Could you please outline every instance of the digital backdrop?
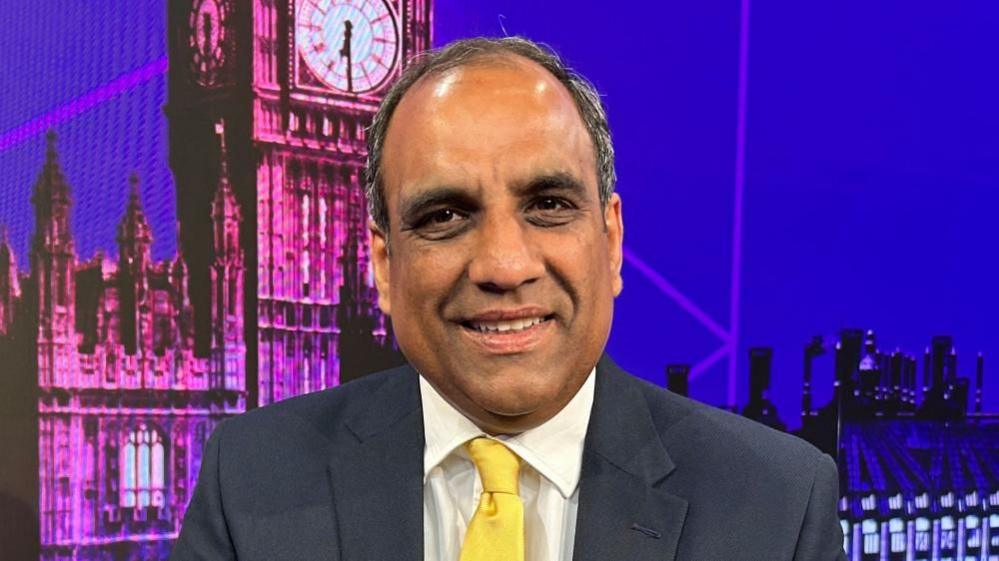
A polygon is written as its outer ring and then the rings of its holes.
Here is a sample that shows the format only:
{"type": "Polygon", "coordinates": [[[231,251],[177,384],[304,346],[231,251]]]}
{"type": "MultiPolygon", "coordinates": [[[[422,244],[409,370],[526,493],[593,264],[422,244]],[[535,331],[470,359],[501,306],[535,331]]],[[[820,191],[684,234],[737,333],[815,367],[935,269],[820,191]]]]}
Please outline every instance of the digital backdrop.
{"type": "Polygon", "coordinates": [[[929,3],[664,2],[544,2],[425,0],[170,0],[142,2],[40,0],[0,3],[0,329],[0,551],[2,559],[165,559],[195,482],[204,442],[219,420],[257,406],[328,387],[399,362],[389,319],[378,312],[368,265],[362,174],[365,129],[385,87],[417,52],[469,35],[521,35],[549,44],[603,93],[614,138],[625,223],[625,291],[617,301],[609,352],[622,367],[655,383],[798,434],[835,456],[840,466],[845,547],[851,559],[999,559],[999,222],[999,74],[999,6],[991,2],[929,3]]]}

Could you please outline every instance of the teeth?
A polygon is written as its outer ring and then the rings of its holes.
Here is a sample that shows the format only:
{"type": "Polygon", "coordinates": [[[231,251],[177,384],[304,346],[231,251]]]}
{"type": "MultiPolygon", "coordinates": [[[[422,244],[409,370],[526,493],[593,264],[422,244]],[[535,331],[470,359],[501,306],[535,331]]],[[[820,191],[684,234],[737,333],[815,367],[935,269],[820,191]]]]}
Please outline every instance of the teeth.
{"type": "Polygon", "coordinates": [[[534,326],[544,321],[544,317],[535,317],[533,318],[528,318],[505,321],[487,322],[472,322],[471,325],[475,330],[485,333],[493,333],[491,332],[501,333],[524,330],[534,326]]]}

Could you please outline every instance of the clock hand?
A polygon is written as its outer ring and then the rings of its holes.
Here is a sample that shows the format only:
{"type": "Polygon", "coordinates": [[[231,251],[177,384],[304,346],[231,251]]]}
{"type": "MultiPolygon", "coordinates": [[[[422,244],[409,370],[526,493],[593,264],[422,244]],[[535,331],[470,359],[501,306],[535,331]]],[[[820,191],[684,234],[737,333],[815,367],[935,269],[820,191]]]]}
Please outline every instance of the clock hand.
{"type": "Polygon", "coordinates": [[[344,41],[343,46],[340,51],[340,55],[346,57],[346,62],[347,92],[353,92],[352,77],[352,53],[351,49],[352,23],[350,20],[345,20],[344,25],[344,41]]]}
{"type": "Polygon", "coordinates": [[[207,13],[203,13],[203,24],[202,28],[203,36],[203,43],[202,47],[204,56],[207,57],[210,53],[212,49],[211,41],[212,33],[212,20],[211,15],[207,13]]]}

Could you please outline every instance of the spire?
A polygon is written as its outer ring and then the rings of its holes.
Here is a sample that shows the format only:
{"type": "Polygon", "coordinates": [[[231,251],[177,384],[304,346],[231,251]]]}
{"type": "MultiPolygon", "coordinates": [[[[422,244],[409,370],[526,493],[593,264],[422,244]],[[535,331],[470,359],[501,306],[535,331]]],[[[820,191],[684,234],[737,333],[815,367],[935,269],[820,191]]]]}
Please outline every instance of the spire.
{"type": "Polygon", "coordinates": [[[125,214],[119,226],[118,233],[118,241],[121,246],[131,246],[136,243],[148,246],[152,240],[151,230],[142,206],[139,185],[140,181],[137,172],[132,172],[129,177],[130,192],[125,214]]]}
{"type": "Polygon", "coordinates": [[[220,150],[220,170],[217,188],[212,204],[213,214],[221,221],[227,216],[240,217],[239,212],[231,185],[228,164],[228,155],[226,141],[224,119],[220,119],[215,126],[215,132],[219,136],[220,150]]]}
{"type": "Polygon", "coordinates": [[[56,134],[51,129],[46,136],[47,147],[45,161],[37,178],[31,200],[35,208],[35,230],[32,243],[32,252],[42,251],[64,255],[74,254],[72,235],[70,229],[70,207],[72,203],[69,187],[61,169],[56,148],[56,134]]]}
{"type": "Polygon", "coordinates": [[[215,133],[220,137],[221,170],[220,178],[227,183],[229,176],[227,158],[228,160],[225,132],[225,126],[224,119],[220,119],[215,125],[215,133]]]}
{"type": "Polygon", "coordinates": [[[36,180],[35,191],[31,201],[37,205],[45,205],[53,203],[69,204],[69,189],[59,163],[58,154],[56,146],[57,135],[51,128],[46,134],[46,157],[41,172],[36,180]]]}

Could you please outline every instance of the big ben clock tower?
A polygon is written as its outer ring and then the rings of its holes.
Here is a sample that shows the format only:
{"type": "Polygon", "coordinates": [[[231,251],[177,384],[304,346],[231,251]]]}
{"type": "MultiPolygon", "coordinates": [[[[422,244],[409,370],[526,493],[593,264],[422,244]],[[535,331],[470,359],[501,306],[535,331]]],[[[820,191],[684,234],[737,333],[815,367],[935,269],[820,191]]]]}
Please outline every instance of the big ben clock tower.
{"type": "Polygon", "coordinates": [[[431,0],[172,0],[168,3],[170,71],[167,112],[170,130],[170,161],[176,183],[180,247],[189,265],[199,353],[208,356],[211,344],[210,266],[218,249],[213,247],[211,204],[221,174],[226,173],[243,217],[238,242],[245,252],[245,332],[248,403],[262,405],[331,386],[398,361],[388,321],[378,310],[370,268],[362,174],[366,156],[365,131],[385,91],[407,61],[431,45],[431,0]]]}

